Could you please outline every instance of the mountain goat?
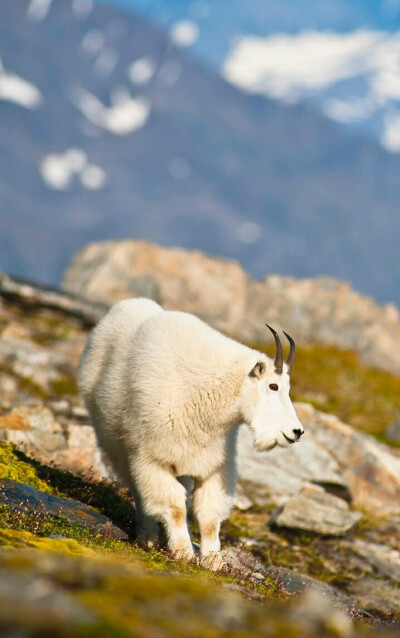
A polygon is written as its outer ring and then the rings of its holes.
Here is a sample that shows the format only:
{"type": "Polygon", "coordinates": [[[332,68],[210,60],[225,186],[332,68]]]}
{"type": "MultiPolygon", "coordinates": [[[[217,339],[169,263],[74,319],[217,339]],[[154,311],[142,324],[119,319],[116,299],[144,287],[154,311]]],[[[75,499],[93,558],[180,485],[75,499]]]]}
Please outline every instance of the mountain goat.
{"type": "Polygon", "coordinates": [[[175,311],[164,311],[156,302],[146,299],[129,299],[117,303],[100,322],[91,334],[80,361],[78,382],[100,445],[111,461],[117,474],[132,492],[137,509],[139,540],[151,547],[158,539],[158,521],[164,525],[170,550],[176,558],[190,560],[195,556],[187,524],[187,476],[193,479],[192,509],[198,521],[201,537],[201,562],[215,570],[221,566],[219,531],[221,521],[229,516],[236,483],[235,457],[236,437],[239,424],[246,423],[252,431],[256,448],[261,451],[270,450],[276,446],[287,447],[299,439],[303,430],[289,397],[290,373],[295,353],[295,343],[289,335],[290,351],[287,361],[283,362],[282,347],[277,333],[271,328],[276,344],[276,356],[274,360],[223,335],[193,315],[175,311]]]}

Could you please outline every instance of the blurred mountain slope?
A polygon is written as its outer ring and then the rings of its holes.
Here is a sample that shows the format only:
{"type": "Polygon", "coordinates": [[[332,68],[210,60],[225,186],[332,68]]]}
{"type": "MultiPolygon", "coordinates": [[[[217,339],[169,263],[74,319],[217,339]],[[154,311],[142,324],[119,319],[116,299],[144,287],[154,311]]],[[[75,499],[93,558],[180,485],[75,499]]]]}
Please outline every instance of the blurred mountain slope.
{"type": "Polygon", "coordinates": [[[224,0],[182,2],[175,0],[108,0],[111,4],[122,5],[135,10],[171,31],[172,36],[191,47],[190,51],[213,68],[221,70],[226,78],[245,90],[292,102],[305,101],[350,131],[377,140],[391,152],[400,152],[400,3],[396,0],[355,0],[350,3],[345,0],[302,0],[287,0],[284,4],[278,0],[252,0],[246,4],[238,0],[231,0],[228,12],[224,0]]]}
{"type": "Polygon", "coordinates": [[[301,277],[323,273],[350,280],[359,289],[381,300],[399,301],[400,266],[395,264],[399,232],[400,158],[387,154],[374,143],[342,134],[333,124],[303,105],[289,106],[240,92],[172,46],[167,36],[135,15],[98,3],[86,12],[77,1],[54,0],[45,16],[32,13],[32,5],[23,0],[2,0],[0,10],[0,268],[51,283],[57,282],[72,253],[91,240],[126,237],[143,238],[169,245],[176,244],[238,259],[256,277],[272,271],[301,277]]]}

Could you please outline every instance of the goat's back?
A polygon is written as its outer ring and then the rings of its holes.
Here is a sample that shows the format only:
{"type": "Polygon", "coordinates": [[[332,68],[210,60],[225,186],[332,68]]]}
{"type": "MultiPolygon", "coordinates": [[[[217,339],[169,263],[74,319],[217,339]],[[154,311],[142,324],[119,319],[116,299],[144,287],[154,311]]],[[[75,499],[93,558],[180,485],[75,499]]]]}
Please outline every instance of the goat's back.
{"type": "Polygon", "coordinates": [[[157,303],[149,299],[139,298],[123,300],[114,305],[94,329],[85,347],[80,361],[78,375],[78,385],[86,401],[90,398],[94,390],[101,380],[105,378],[108,372],[115,374],[118,368],[122,371],[122,377],[127,372],[123,370],[128,346],[132,341],[140,325],[153,315],[164,311],[157,303]]]}

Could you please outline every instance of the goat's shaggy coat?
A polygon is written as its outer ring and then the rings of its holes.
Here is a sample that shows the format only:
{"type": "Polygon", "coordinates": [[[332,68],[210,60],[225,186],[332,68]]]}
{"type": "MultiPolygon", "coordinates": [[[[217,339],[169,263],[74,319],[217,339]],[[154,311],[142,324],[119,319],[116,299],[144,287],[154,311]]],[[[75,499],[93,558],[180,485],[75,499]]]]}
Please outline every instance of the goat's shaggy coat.
{"type": "Polygon", "coordinates": [[[289,374],[276,374],[273,361],[264,355],[222,335],[194,316],[186,313],[165,311],[155,302],[145,299],[132,299],[117,303],[95,328],[82,355],[79,372],[79,384],[101,447],[109,457],[117,474],[133,493],[137,507],[139,538],[149,545],[157,541],[158,531],[157,521],[162,521],[167,534],[169,547],[177,557],[189,559],[194,555],[186,520],[187,476],[194,480],[192,506],[199,523],[201,538],[201,554],[204,561],[217,569],[220,565],[219,532],[220,522],[229,515],[235,488],[235,447],[237,428],[240,423],[247,423],[254,431],[256,447],[263,450],[279,445],[284,446],[298,438],[302,429],[289,398],[289,374]],[[269,390],[270,384],[279,384],[279,392],[269,390]]]}

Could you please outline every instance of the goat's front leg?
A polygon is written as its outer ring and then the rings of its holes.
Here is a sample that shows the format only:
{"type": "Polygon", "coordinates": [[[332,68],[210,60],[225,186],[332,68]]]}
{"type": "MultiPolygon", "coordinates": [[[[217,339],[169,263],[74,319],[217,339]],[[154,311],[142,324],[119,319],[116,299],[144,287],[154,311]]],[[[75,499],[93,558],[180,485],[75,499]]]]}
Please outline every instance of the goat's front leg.
{"type": "Polygon", "coordinates": [[[136,488],[140,495],[141,505],[145,514],[150,517],[154,517],[163,524],[167,538],[168,548],[175,558],[188,561],[194,559],[194,552],[187,524],[186,491],[183,485],[164,467],[156,463],[147,461],[141,458],[131,458],[131,472],[136,488]]]}
{"type": "Polygon", "coordinates": [[[200,550],[201,554],[201,564],[206,567],[215,571],[219,570],[225,565],[221,553],[221,547],[219,535],[221,522],[228,517],[232,506],[235,484],[235,468],[228,464],[203,481],[196,480],[193,497],[193,511],[198,521],[201,538],[200,550]]]}

